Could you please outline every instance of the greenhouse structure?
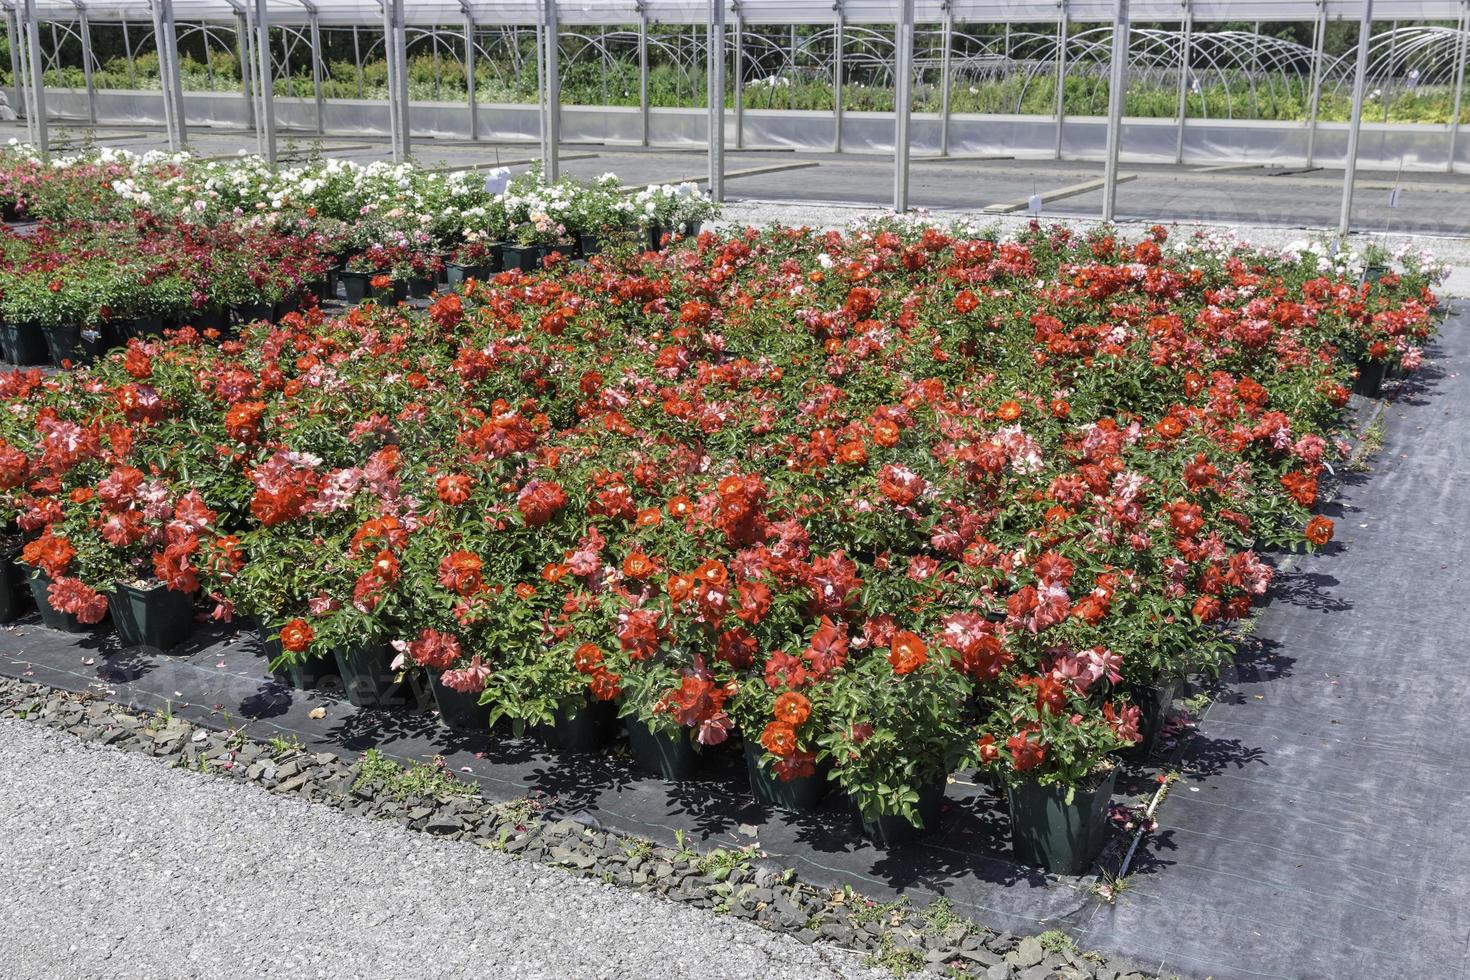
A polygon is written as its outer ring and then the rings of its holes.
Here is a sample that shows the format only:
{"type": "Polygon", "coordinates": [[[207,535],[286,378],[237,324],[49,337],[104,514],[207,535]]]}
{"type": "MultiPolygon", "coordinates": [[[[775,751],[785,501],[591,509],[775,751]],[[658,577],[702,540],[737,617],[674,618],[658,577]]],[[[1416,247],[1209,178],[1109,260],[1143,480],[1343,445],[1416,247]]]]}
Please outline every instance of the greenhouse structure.
{"type": "Polygon", "coordinates": [[[1249,162],[1344,168],[1341,230],[1346,230],[1356,168],[1456,171],[1470,166],[1470,148],[1459,135],[1470,24],[1469,0],[783,0],[187,0],[3,0],[9,29],[13,104],[28,122],[32,143],[47,148],[49,122],[163,124],[173,147],[185,145],[191,125],[254,130],[261,154],[274,161],[280,132],[386,135],[397,159],[409,156],[412,137],[538,141],[547,176],[558,175],[558,147],[564,142],[707,147],[709,192],[722,199],[725,146],[893,153],[893,207],[907,209],[910,155],[1022,154],[1105,161],[1104,220],[1113,218],[1118,161],[1215,164],[1249,162]],[[476,62],[533,47],[536,105],[486,101],[476,89],[476,62]],[[103,87],[94,82],[103,65],[93,50],[97,38],[120,30],[132,76],[135,46],[157,48],[159,89],[103,87]],[[636,85],[608,104],[565,104],[561,81],[578,61],[608,68],[619,58],[636,65],[636,85]],[[187,91],[181,81],[180,44],[231,52],[241,67],[229,90],[187,91]],[[464,88],[464,101],[410,99],[409,50],[448,60],[464,88]],[[1227,102],[1225,118],[1193,107],[1216,82],[1253,107],[1295,86],[1301,118],[1269,118],[1227,102]],[[1012,113],[956,111],[960,87],[1001,76],[1019,95],[1012,113]],[[1389,99],[1433,86],[1447,91],[1448,117],[1431,121],[1390,121],[1389,99]],[[751,104],[752,85],[773,90],[820,79],[828,106],[817,110],[751,104]],[[674,64],[690,90],[690,105],[656,107],[650,95],[650,65],[658,59],[674,64]],[[335,65],[324,54],[327,39],[351,35],[357,99],[327,95],[335,65]],[[1169,92],[1170,115],[1142,118],[1126,111],[1130,78],[1169,92]],[[859,75],[892,92],[890,111],[845,108],[846,79],[859,75]],[[1069,83],[1086,76],[1107,100],[1079,115],[1066,104],[1069,83]],[[387,69],[385,98],[364,97],[363,58],[381,57],[387,69]],[[1260,21],[1298,23],[1310,45],[1260,31],[1260,21]],[[1322,119],[1321,105],[1331,96],[1352,106],[1346,120],[1322,119]],[[81,87],[46,83],[80,58],[81,87]],[[304,73],[308,92],[281,96],[276,82],[304,73]],[[1329,53],[1327,39],[1332,31],[1357,38],[1343,52],[1329,53]],[[1053,93],[1049,114],[1035,112],[1036,94],[1053,93]],[[913,111],[918,88],[933,94],[924,111],[913,111]],[[1257,31],[1214,28],[1255,21],[1257,31]]]}

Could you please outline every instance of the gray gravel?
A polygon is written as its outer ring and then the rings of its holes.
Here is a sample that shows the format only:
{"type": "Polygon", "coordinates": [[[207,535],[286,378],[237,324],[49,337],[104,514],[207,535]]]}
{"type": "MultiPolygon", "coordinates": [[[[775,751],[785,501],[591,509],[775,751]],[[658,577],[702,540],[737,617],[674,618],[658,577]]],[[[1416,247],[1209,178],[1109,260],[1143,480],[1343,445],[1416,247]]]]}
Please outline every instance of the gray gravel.
{"type": "Polygon", "coordinates": [[[6,718],[0,721],[0,977],[134,978],[230,977],[761,978],[876,980],[890,975],[866,968],[854,954],[796,941],[749,925],[512,859],[466,843],[443,841],[148,760],[6,718]]]}

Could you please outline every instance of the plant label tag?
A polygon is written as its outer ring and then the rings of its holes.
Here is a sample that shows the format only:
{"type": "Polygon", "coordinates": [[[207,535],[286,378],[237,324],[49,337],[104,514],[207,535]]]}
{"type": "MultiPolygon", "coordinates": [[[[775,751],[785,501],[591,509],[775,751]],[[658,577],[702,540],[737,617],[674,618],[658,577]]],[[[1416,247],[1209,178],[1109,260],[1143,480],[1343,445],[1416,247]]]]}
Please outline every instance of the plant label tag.
{"type": "Polygon", "coordinates": [[[1028,211],[1033,215],[1040,215],[1042,206],[1042,197],[1038,194],[1032,194],[1028,200],[1028,211]]]}
{"type": "Polygon", "coordinates": [[[1391,190],[1389,197],[1388,205],[1390,209],[1397,209],[1399,206],[1401,188],[1395,188],[1391,190]]]}
{"type": "Polygon", "coordinates": [[[509,182],[510,172],[508,167],[497,167],[487,172],[484,188],[487,193],[498,194],[505,192],[509,182]]]}

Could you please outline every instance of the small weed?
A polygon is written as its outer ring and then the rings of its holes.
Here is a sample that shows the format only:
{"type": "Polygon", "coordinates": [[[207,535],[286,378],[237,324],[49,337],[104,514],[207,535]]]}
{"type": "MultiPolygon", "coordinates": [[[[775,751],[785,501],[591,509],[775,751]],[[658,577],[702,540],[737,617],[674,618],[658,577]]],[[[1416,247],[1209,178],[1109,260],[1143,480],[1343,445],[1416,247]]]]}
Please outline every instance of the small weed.
{"type": "Polygon", "coordinates": [[[272,757],[278,760],[286,756],[303,750],[303,746],[298,736],[294,734],[287,736],[273,736],[268,743],[272,757]]]}
{"type": "Polygon", "coordinates": [[[868,965],[886,969],[896,977],[905,977],[922,969],[924,961],[921,955],[913,949],[899,946],[895,943],[892,934],[885,933],[881,938],[879,951],[865,960],[868,965]]]}
{"type": "Polygon", "coordinates": [[[386,793],[400,800],[415,797],[442,798],[473,795],[474,789],[456,778],[447,768],[441,758],[436,758],[431,764],[416,763],[407,769],[384,757],[375,749],[370,749],[361,759],[358,777],[353,789],[376,782],[381,782],[386,793]]]}
{"type": "Polygon", "coordinates": [[[523,798],[498,804],[495,809],[512,824],[518,827],[522,827],[534,817],[538,809],[536,803],[527,798],[523,798]]]}
{"type": "Polygon", "coordinates": [[[700,873],[711,877],[718,881],[725,881],[733,871],[746,863],[745,855],[741,852],[727,850],[723,848],[716,848],[697,859],[697,865],[700,873]]]}
{"type": "Polygon", "coordinates": [[[1213,701],[1213,692],[1203,690],[1182,701],[1185,708],[1192,714],[1196,716],[1202,715],[1213,701]]]}
{"type": "Polygon", "coordinates": [[[907,903],[907,898],[902,897],[886,904],[872,902],[857,907],[852,916],[853,923],[860,927],[872,922],[879,921],[904,907],[907,903]]]}
{"type": "Polygon", "coordinates": [[[1350,472],[1368,472],[1371,468],[1368,461],[1382,450],[1386,434],[1386,428],[1382,414],[1378,414],[1364,431],[1357,446],[1345,465],[1345,469],[1350,472]]]}
{"type": "Polygon", "coordinates": [[[631,860],[636,859],[646,859],[653,853],[654,845],[651,841],[639,838],[626,838],[621,843],[621,848],[625,856],[631,860]]]}
{"type": "Polygon", "coordinates": [[[676,859],[681,862],[694,862],[698,860],[698,854],[689,844],[688,834],[681,828],[676,830],[675,834],[677,851],[676,859]]]}
{"type": "Polygon", "coordinates": [[[1047,930],[1036,937],[1041,946],[1050,953],[1057,954],[1075,951],[1075,943],[1070,936],[1059,930],[1047,930]]]}
{"type": "Polygon", "coordinates": [[[948,899],[941,897],[936,899],[920,911],[921,915],[932,929],[941,932],[957,924],[969,924],[955,912],[952,905],[948,899]]]}
{"type": "Polygon", "coordinates": [[[1120,876],[1104,870],[1100,876],[1100,880],[1094,887],[1094,893],[1110,904],[1114,903],[1118,897],[1131,886],[1131,875],[1120,876]]]}

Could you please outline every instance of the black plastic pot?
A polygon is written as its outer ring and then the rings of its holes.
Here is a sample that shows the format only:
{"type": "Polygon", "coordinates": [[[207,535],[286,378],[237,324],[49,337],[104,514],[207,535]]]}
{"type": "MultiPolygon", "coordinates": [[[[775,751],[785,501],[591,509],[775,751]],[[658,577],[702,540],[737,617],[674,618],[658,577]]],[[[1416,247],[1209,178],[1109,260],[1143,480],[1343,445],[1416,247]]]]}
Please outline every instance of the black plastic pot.
{"type": "Polygon", "coordinates": [[[27,571],[18,561],[19,546],[0,549],[0,624],[13,622],[26,614],[33,605],[31,593],[27,585],[27,571]]]}
{"type": "Polygon", "coordinates": [[[491,705],[480,703],[480,692],[466,693],[457,691],[443,684],[440,671],[429,671],[429,684],[443,723],[453,729],[488,731],[491,705]]]}
{"type": "Polygon", "coordinates": [[[22,220],[23,210],[16,201],[6,201],[0,204],[0,219],[7,223],[13,223],[22,220]]]}
{"type": "Polygon", "coordinates": [[[34,366],[49,363],[49,351],[40,326],[33,323],[8,323],[0,323],[0,347],[9,363],[18,366],[34,366]]]}
{"type": "Polygon", "coordinates": [[[193,630],[194,612],[192,595],[172,590],[161,584],[143,590],[125,583],[119,583],[107,602],[122,645],[126,647],[146,646],[162,651],[172,649],[187,640],[193,630]]]}
{"type": "Polygon", "coordinates": [[[320,303],[336,301],[338,293],[339,271],[336,267],[331,267],[322,274],[321,278],[315,281],[312,286],[320,303]]]}
{"type": "Polygon", "coordinates": [[[501,245],[500,253],[504,270],[519,269],[526,272],[534,272],[542,269],[544,259],[551,251],[547,246],[536,244],[524,245],[511,243],[501,245]]]}
{"type": "Polygon", "coordinates": [[[635,764],[644,771],[670,781],[686,780],[693,777],[699,768],[699,753],[690,738],[689,729],[682,726],[673,734],[653,730],[637,719],[630,717],[625,720],[630,748],[635,764]]]}
{"type": "Polygon", "coordinates": [[[783,781],[762,763],[764,751],[758,742],[748,738],[744,744],[744,752],[752,795],[759,801],[789,811],[803,812],[815,809],[825,797],[830,785],[828,777],[831,766],[826,761],[818,765],[814,775],[783,781]]]}
{"type": "Polygon", "coordinates": [[[232,331],[232,327],[229,308],[219,306],[196,309],[192,309],[180,316],[179,321],[180,325],[190,327],[201,332],[210,329],[218,330],[221,335],[229,335],[232,331]]]}
{"type": "Polygon", "coordinates": [[[413,276],[407,280],[407,293],[410,298],[425,298],[431,295],[435,291],[436,282],[434,278],[428,277],[413,276]]]}
{"type": "Polygon", "coordinates": [[[80,325],[68,324],[49,324],[41,326],[41,333],[49,352],[51,364],[61,368],[64,362],[79,365],[89,364],[107,350],[116,345],[111,338],[111,332],[106,326],[84,330],[80,325]]]}
{"type": "Polygon", "coordinates": [[[74,614],[63,612],[54,608],[49,601],[48,591],[52,581],[40,571],[31,571],[29,581],[30,590],[44,627],[70,633],[86,633],[92,630],[94,626],[81,623],[74,614]]]}
{"type": "Polygon", "coordinates": [[[671,227],[666,227],[655,224],[648,227],[648,243],[650,251],[660,251],[666,247],[663,241],[664,235],[669,235],[671,239],[675,235],[687,238],[698,234],[700,226],[698,222],[683,222],[671,227]]]}
{"type": "Polygon", "coordinates": [[[236,319],[242,324],[252,323],[258,321],[271,321],[274,314],[274,307],[272,303],[262,302],[238,303],[232,305],[231,309],[236,319]]]}
{"type": "Polygon", "coordinates": [[[351,704],[358,707],[392,707],[404,705],[405,699],[390,667],[393,657],[391,649],[385,645],[369,645],[349,648],[337,648],[334,652],[344,690],[351,704]]]}
{"type": "Polygon", "coordinates": [[[340,277],[344,290],[345,299],[348,304],[357,304],[363,302],[367,297],[371,288],[370,281],[376,274],[347,270],[340,272],[340,277]]]}
{"type": "Polygon", "coordinates": [[[455,287],[461,285],[468,279],[484,280],[492,274],[489,261],[482,264],[474,264],[466,265],[455,263],[446,263],[446,282],[449,287],[455,287]]]}
{"type": "Polygon", "coordinates": [[[1116,769],[1076,787],[1070,804],[1066,800],[1068,788],[1063,785],[1044,785],[1034,781],[1023,782],[1009,787],[1008,794],[1014,853],[1019,862],[1059,874],[1080,875],[1089,869],[1106,841],[1108,807],[1113,793],[1116,769]]]}
{"type": "Polygon", "coordinates": [[[295,294],[275,302],[271,307],[271,319],[273,323],[277,323],[289,314],[300,309],[300,297],[295,294]]]}
{"type": "Polygon", "coordinates": [[[938,827],[948,776],[941,776],[938,780],[918,787],[919,799],[916,808],[921,822],[917,824],[897,814],[881,814],[875,817],[868,817],[862,814],[856,800],[850,799],[852,812],[863,836],[881,848],[890,848],[900,846],[931,835],[938,827]]]}
{"type": "Polygon", "coordinates": [[[582,258],[587,258],[601,253],[601,243],[599,237],[595,235],[585,234],[578,235],[577,243],[578,251],[582,258]]]}
{"type": "Polygon", "coordinates": [[[1183,683],[1182,679],[1177,677],[1163,680],[1152,686],[1128,685],[1123,689],[1131,703],[1139,709],[1140,715],[1139,727],[1140,741],[1121,753],[1131,758],[1143,758],[1151,755],[1156,746],[1171,707],[1179,693],[1183,683]]]}
{"type": "Polygon", "coordinates": [[[1377,398],[1381,391],[1382,384],[1387,374],[1388,366],[1387,362],[1364,358],[1356,362],[1357,376],[1353,385],[1353,392],[1367,398],[1377,398]]]}
{"type": "Polygon", "coordinates": [[[1365,283],[1375,283],[1390,273],[1390,268],[1385,265],[1370,265],[1365,268],[1362,281],[1365,283]]]}
{"type": "Polygon", "coordinates": [[[616,707],[611,701],[590,701],[585,700],[559,709],[553,724],[536,726],[535,735],[551,748],[563,751],[588,753],[602,750],[612,741],[616,723],[616,707]]]}
{"type": "Polygon", "coordinates": [[[120,339],[124,341],[135,339],[145,340],[151,337],[161,337],[165,328],[163,317],[156,316],[142,316],[114,321],[112,325],[120,339]]]}

